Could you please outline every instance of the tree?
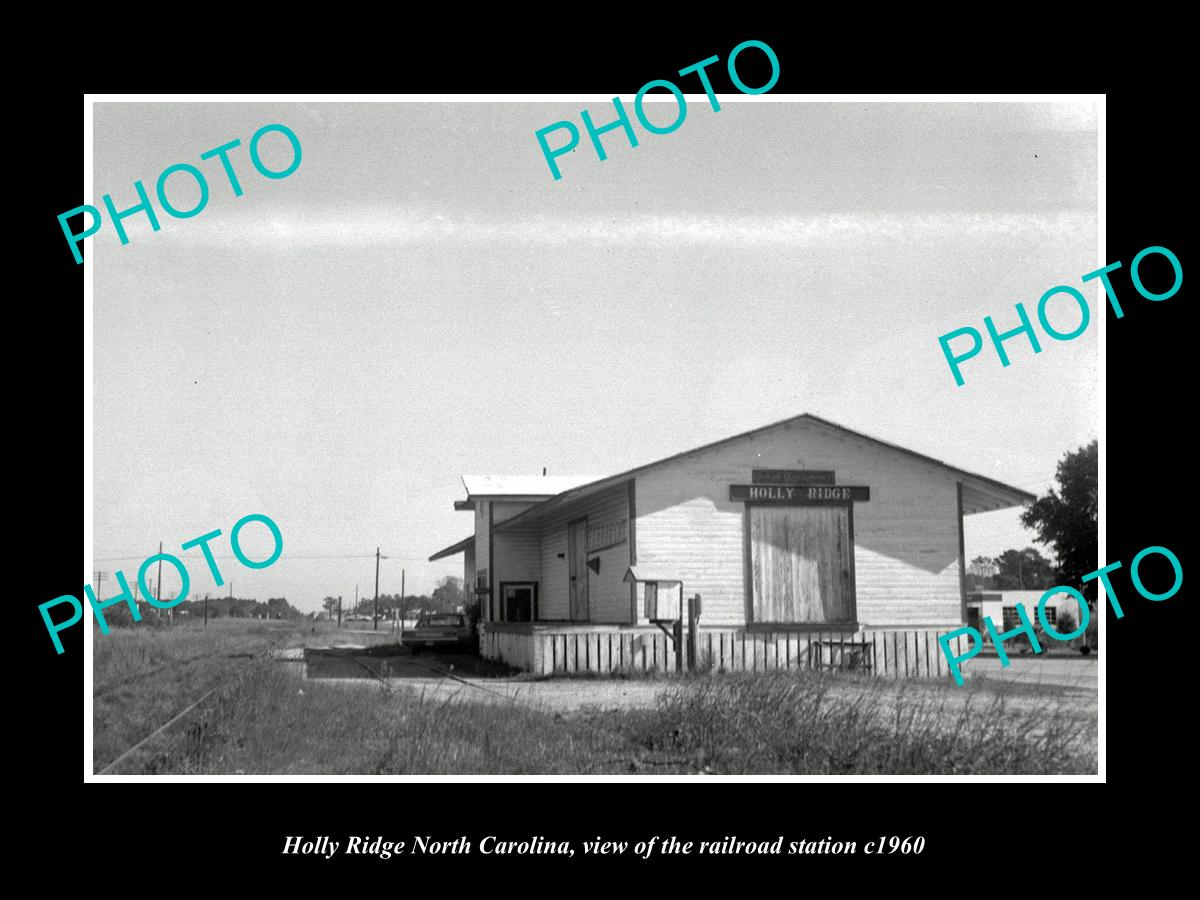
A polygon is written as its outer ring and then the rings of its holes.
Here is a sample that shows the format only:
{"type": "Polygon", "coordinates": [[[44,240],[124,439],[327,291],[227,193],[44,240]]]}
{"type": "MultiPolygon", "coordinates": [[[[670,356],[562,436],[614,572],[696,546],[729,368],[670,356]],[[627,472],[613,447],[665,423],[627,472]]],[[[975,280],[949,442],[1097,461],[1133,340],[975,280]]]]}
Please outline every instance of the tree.
{"type": "Polygon", "coordinates": [[[1055,586],[1055,570],[1052,562],[1044,557],[1034,547],[1028,547],[1022,550],[1007,549],[996,560],[998,571],[994,579],[994,587],[999,590],[1014,590],[1047,589],[1055,586]]]}
{"type": "Polygon", "coordinates": [[[468,599],[463,579],[453,576],[444,576],[438,580],[437,585],[432,594],[433,604],[437,610],[449,612],[456,611],[467,604],[468,599]]]}
{"type": "Polygon", "coordinates": [[[1090,444],[1075,451],[1067,452],[1057,465],[1058,490],[1052,489],[1044,496],[1040,497],[1022,513],[1021,524],[1036,531],[1041,542],[1053,547],[1057,560],[1057,583],[1068,586],[1082,586],[1082,593],[1091,601],[1096,600],[1096,580],[1083,583],[1082,578],[1096,569],[1098,556],[1098,443],[1094,439],[1090,444]]]}
{"type": "Polygon", "coordinates": [[[330,618],[332,618],[338,606],[339,600],[335,597],[328,596],[322,601],[322,605],[330,618]]]}
{"type": "Polygon", "coordinates": [[[992,586],[991,581],[999,571],[999,565],[995,558],[980,556],[972,560],[967,569],[967,574],[972,580],[973,590],[983,590],[992,586]]]}

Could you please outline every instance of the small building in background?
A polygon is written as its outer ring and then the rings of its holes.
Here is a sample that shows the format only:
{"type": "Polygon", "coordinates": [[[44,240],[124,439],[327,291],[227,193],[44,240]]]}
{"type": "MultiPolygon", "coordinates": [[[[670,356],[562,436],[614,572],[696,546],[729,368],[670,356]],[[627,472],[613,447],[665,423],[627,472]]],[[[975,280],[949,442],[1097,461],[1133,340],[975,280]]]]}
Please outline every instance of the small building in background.
{"type": "MultiPolygon", "coordinates": [[[[975,592],[968,595],[966,624],[978,630],[987,642],[991,640],[983,621],[985,617],[991,619],[994,627],[1001,632],[1007,632],[1022,625],[1015,607],[1023,604],[1028,620],[1036,626],[1040,625],[1037,609],[1045,590],[1001,590],[975,592]]],[[[1057,631],[1068,633],[1078,625],[1080,615],[1077,602],[1069,593],[1057,593],[1046,602],[1046,621],[1057,631]],[[1075,624],[1065,629],[1058,626],[1059,615],[1068,615],[1075,624]]]]}

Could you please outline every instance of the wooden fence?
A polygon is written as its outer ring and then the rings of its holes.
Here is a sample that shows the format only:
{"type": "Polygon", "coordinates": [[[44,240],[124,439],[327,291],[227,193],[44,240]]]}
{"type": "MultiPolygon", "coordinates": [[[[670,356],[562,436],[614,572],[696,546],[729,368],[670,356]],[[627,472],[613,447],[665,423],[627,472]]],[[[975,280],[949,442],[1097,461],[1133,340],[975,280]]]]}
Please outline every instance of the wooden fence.
{"type": "MultiPolygon", "coordinates": [[[[949,671],[937,638],[953,628],[905,630],[877,629],[855,632],[748,631],[735,629],[701,628],[698,632],[697,669],[713,671],[754,671],[833,668],[889,677],[949,677],[949,671]]],[[[671,672],[676,670],[675,648],[666,634],[655,628],[538,628],[530,630],[485,627],[480,641],[483,655],[541,675],[564,673],[671,672]]],[[[962,654],[964,638],[958,635],[951,644],[956,655],[962,654]]]]}

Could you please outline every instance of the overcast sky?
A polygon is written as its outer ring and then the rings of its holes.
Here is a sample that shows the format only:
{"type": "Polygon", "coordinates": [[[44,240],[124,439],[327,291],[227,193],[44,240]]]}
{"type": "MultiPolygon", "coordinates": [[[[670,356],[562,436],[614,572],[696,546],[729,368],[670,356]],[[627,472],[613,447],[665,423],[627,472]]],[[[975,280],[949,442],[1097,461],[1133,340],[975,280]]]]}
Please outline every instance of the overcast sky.
{"type": "MultiPolygon", "coordinates": [[[[126,221],[131,243],[121,247],[109,222],[86,246],[95,257],[95,568],[134,575],[141,558],[220,527],[217,556],[230,556],[226,537],[238,517],[263,512],[280,524],[286,547],[281,561],[257,573],[219,559],[238,596],[286,596],[298,608],[314,610],[325,595],[373,593],[375,546],[382,546],[381,591],[422,593],[444,574],[462,575],[461,557],[427,564],[429,554],[472,533],[472,517],[451,507],[463,495],[459,474],[608,474],[805,411],[1036,493],[1048,488],[1061,455],[1097,437],[1097,329],[1065,344],[1042,337],[1043,353],[1010,340],[1008,369],[989,350],[964,365],[965,387],[955,386],[936,338],[992,314],[1000,327],[1016,326],[1016,301],[1034,313],[1042,292],[1097,268],[1096,119],[1082,105],[726,103],[714,114],[701,94],[678,131],[629,147],[619,131],[604,136],[609,158],[601,163],[587,143],[559,160],[564,178],[553,180],[533,136],[536,129],[577,115],[584,104],[96,104],[94,115],[94,202],[110,192],[118,209],[135,205],[134,179],[152,191],[159,172],[175,162],[190,162],[209,175],[209,206],[193,219],[161,218],[155,234],[140,215],[126,221]],[[259,126],[279,122],[296,131],[304,151],[300,168],[286,179],[268,180],[254,172],[246,148],[259,126]],[[217,162],[198,155],[238,137],[243,144],[230,155],[245,193],[235,198],[217,162]]],[[[967,518],[967,557],[1032,544],[1012,510],[967,518]]],[[[199,552],[188,552],[194,597],[214,588],[199,552]]],[[[276,133],[263,141],[264,158],[277,169],[289,160],[286,141],[276,133]]],[[[185,176],[172,177],[169,197],[182,209],[195,204],[185,176]]],[[[1066,303],[1050,317],[1065,332],[1079,321],[1066,303]]],[[[598,124],[608,120],[603,103],[588,103],[598,124]]]]}

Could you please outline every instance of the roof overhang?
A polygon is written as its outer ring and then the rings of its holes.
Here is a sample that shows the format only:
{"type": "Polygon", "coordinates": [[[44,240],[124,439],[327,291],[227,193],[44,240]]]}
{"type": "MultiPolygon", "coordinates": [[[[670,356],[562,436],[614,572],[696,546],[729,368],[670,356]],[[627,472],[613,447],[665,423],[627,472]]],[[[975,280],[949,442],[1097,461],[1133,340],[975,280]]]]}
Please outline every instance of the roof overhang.
{"type": "Polygon", "coordinates": [[[676,577],[659,577],[653,574],[653,570],[639,570],[637,566],[629,566],[622,580],[627,583],[631,582],[636,583],[654,582],[668,584],[682,584],[682,580],[676,577]]]}
{"type": "Polygon", "coordinates": [[[566,490],[597,480],[595,476],[541,476],[515,475],[471,475],[463,474],[461,478],[468,500],[477,498],[495,500],[539,500],[554,496],[566,490]]]}
{"type": "Polygon", "coordinates": [[[429,557],[429,561],[434,561],[461,553],[469,548],[473,547],[476,536],[472,535],[452,545],[441,550],[429,557]]]}
{"type": "Polygon", "coordinates": [[[1027,492],[981,476],[970,475],[959,480],[962,487],[962,513],[967,515],[1016,507],[1035,501],[1037,496],[1027,492]]]}

